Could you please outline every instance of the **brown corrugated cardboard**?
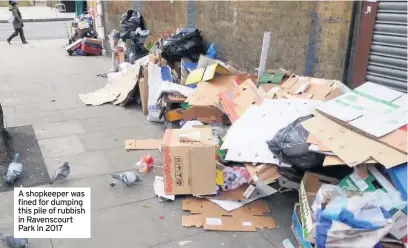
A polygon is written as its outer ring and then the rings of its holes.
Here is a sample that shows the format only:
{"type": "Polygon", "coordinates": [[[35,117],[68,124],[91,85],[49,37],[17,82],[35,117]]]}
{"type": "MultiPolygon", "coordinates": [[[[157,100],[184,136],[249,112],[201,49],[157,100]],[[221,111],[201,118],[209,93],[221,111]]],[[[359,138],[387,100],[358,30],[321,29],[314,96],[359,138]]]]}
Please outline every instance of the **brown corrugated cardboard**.
{"type": "Polygon", "coordinates": [[[267,98],[290,99],[309,99],[327,101],[332,99],[338,96],[343,94],[342,89],[338,88],[340,84],[338,81],[306,77],[292,76],[282,83],[279,91],[275,89],[271,92],[267,92],[267,98]]]}
{"type": "MultiPolygon", "coordinates": [[[[330,166],[345,165],[347,164],[337,156],[334,156],[326,155],[323,164],[324,167],[330,166]]],[[[362,163],[365,164],[374,164],[379,163],[373,159],[370,159],[362,163]]]]}
{"type": "Polygon", "coordinates": [[[187,227],[202,227],[206,230],[233,231],[256,231],[256,229],[269,228],[274,228],[276,225],[272,217],[264,216],[265,213],[269,213],[270,211],[268,204],[260,200],[252,202],[238,209],[228,212],[217,205],[205,199],[193,198],[188,198],[182,201],[182,209],[185,211],[190,211],[192,215],[182,216],[182,226],[187,227]]]}
{"type": "Polygon", "coordinates": [[[219,98],[219,94],[226,91],[234,88],[234,80],[236,76],[240,81],[246,80],[249,74],[241,74],[239,75],[235,75],[221,76],[216,78],[210,82],[203,82],[199,84],[192,94],[188,97],[186,101],[191,105],[196,106],[219,106],[220,102],[219,98]]]}
{"type": "Polygon", "coordinates": [[[218,94],[233,88],[233,80],[234,76],[222,76],[215,79],[210,82],[203,82],[199,84],[192,94],[188,97],[186,101],[191,105],[196,106],[210,106],[218,104],[219,102],[218,94]]]}
{"type": "Polygon", "coordinates": [[[306,240],[312,243],[315,243],[316,225],[314,221],[312,216],[313,214],[311,208],[312,205],[318,191],[323,184],[332,184],[337,185],[339,180],[332,178],[317,174],[306,172],[301,182],[299,193],[299,199],[301,214],[301,219],[303,230],[303,235],[306,240]]]}
{"type": "Polygon", "coordinates": [[[254,83],[251,79],[247,79],[239,86],[226,91],[219,94],[220,101],[222,106],[232,123],[236,121],[247,109],[249,107],[253,104],[258,104],[258,105],[262,103],[263,99],[259,93],[259,91],[256,87],[254,83]]]}
{"type": "Polygon", "coordinates": [[[216,172],[215,145],[212,139],[212,129],[207,127],[201,128],[195,127],[190,129],[167,129],[164,135],[162,147],[163,162],[164,166],[165,190],[166,194],[172,194],[177,195],[184,194],[207,195],[212,194],[216,192],[216,172]],[[199,137],[200,142],[181,142],[179,137],[184,135],[192,135],[199,137]]]}
{"type": "Polygon", "coordinates": [[[399,105],[392,103],[392,101],[403,96],[404,93],[376,84],[367,82],[352,91],[325,103],[317,107],[318,111],[328,116],[346,123],[348,128],[358,130],[362,133],[370,137],[380,138],[407,124],[407,117],[408,115],[406,102],[399,105]]]}
{"type": "Polygon", "coordinates": [[[228,117],[223,113],[216,107],[212,106],[193,106],[181,112],[181,118],[187,121],[190,120],[198,120],[203,123],[215,123],[228,124],[230,123],[228,117]]]}
{"type": "Polygon", "coordinates": [[[274,182],[278,179],[280,175],[278,170],[276,166],[271,164],[262,164],[255,166],[251,164],[247,163],[245,165],[247,169],[251,176],[252,180],[252,181],[255,185],[258,181],[263,183],[264,184],[269,184],[274,182]]]}
{"type": "Polygon", "coordinates": [[[125,140],[125,148],[127,151],[130,150],[151,150],[160,149],[162,142],[162,140],[152,139],[149,139],[145,140],[125,140]]]}
{"type": "Polygon", "coordinates": [[[351,130],[350,130],[343,126],[320,114],[315,113],[315,117],[308,120],[302,123],[306,130],[316,137],[330,149],[335,154],[349,166],[354,166],[363,163],[372,158],[382,164],[387,168],[390,168],[406,162],[406,155],[383,144],[351,130]]]}

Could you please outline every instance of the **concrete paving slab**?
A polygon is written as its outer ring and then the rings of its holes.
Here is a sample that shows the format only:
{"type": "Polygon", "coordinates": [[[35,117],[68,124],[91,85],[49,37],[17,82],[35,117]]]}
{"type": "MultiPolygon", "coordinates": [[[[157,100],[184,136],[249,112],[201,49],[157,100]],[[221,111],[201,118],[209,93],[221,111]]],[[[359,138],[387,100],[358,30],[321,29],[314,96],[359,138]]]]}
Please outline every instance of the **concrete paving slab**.
{"type": "Polygon", "coordinates": [[[129,127],[103,131],[94,132],[83,134],[78,135],[79,138],[87,151],[95,151],[111,149],[116,148],[120,148],[125,149],[125,139],[145,139],[151,134],[145,132],[143,128],[139,126],[140,127],[129,127]]]}
{"type": "Polygon", "coordinates": [[[102,116],[104,117],[99,117],[81,120],[80,121],[82,125],[87,132],[96,132],[112,130],[130,127],[139,127],[143,125],[136,117],[132,120],[125,117],[126,118],[119,118],[112,116],[102,116]]]}
{"type": "MultiPolygon", "coordinates": [[[[123,148],[119,148],[107,150],[102,151],[104,155],[112,166],[113,167],[118,171],[122,170],[126,170],[129,166],[133,166],[142,156],[148,153],[149,154],[155,158],[155,164],[159,166],[162,166],[162,157],[161,153],[157,150],[151,150],[129,151],[125,151],[123,146],[123,148]]],[[[161,171],[161,169],[159,168],[155,168],[155,170],[159,175],[161,171]]]]}
{"type": "Polygon", "coordinates": [[[153,221],[148,214],[149,209],[143,207],[141,203],[136,203],[116,207],[98,211],[92,211],[91,216],[92,222],[91,239],[52,239],[53,247],[56,248],[61,248],[96,247],[101,248],[124,247],[136,247],[140,248],[153,246],[161,243],[170,241],[161,229],[157,221],[153,221]]]}
{"type": "Polygon", "coordinates": [[[62,155],[79,154],[85,152],[85,150],[77,136],[62,136],[64,137],[59,137],[39,140],[40,147],[44,158],[52,158],[56,159],[60,156],[62,155]]]}
{"type": "Polygon", "coordinates": [[[14,204],[14,193],[13,191],[10,191],[1,193],[0,194],[1,209],[0,214],[0,230],[8,229],[12,229],[13,228],[14,204]]]}
{"type": "MultiPolygon", "coordinates": [[[[206,231],[206,232],[191,236],[186,236],[178,240],[166,243],[163,243],[152,247],[159,248],[172,248],[181,247],[179,242],[186,241],[192,241],[184,246],[182,246],[188,248],[205,248],[209,247],[214,248],[220,248],[231,247],[235,248],[237,246],[232,246],[231,240],[227,237],[219,232],[206,231]]],[[[239,248],[243,246],[238,246],[239,248]]]]}
{"type": "Polygon", "coordinates": [[[38,124],[34,125],[34,129],[37,137],[39,139],[44,139],[70,135],[81,134],[85,133],[84,129],[79,121],[65,121],[61,122],[54,122],[43,124],[38,124]]]}
{"type": "Polygon", "coordinates": [[[34,113],[29,113],[29,114],[22,117],[19,116],[19,117],[7,115],[4,116],[6,124],[6,127],[22,126],[35,124],[39,124],[41,125],[46,124],[52,122],[60,121],[62,117],[61,111],[57,110],[53,110],[55,111],[38,112],[34,113]]]}
{"type": "Polygon", "coordinates": [[[148,207],[148,213],[153,219],[157,219],[163,216],[162,220],[158,222],[161,228],[171,240],[178,240],[186,237],[195,235],[206,232],[201,228],[188,228],[182,227],[181,223],[181,219],[183,215],[187,215],[189,213],[181,211],[181,204],[183,197],[177,197],[176,201],[171,201],[159,202],[157,198],[147,200],[142,202],[148,207]]]}
{"type": "Polygon", "coordinates": [[[78,154],[71,154],[58,156],[58,158],[45,158],[45,162],[49,171],[51,176],[52,176],[59,166],[60,167],[65,161],[69,162],[71,170],[70,172],[69,179],[74,179],[90,177],[112,173],[117,172],[116,168],[110,165],[106,159],[101,152],[86,152],[78,154]]]}

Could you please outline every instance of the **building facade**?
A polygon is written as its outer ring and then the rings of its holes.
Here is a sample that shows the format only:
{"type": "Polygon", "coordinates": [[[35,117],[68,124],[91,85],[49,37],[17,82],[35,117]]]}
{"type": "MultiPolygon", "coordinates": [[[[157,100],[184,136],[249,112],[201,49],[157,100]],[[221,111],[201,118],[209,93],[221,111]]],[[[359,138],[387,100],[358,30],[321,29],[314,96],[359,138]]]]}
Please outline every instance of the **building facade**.
{"type": "Polygon", "coordinates": [[[272,36],[268,53],[267,68],[285,68],[301,75],[340,80],[353,88],[367,81],[378,83],[406,91],[407,83],[407,1],[352,2],[348,1],[319,1],[307,2],[279,1],[139,1],[102,1],[103,9],[104,28],[106,33],[119,28],[119,23],[122,13],[130,9],[138,10],[143,16],[147,27],[154,36],[167,32],[172,32],[181,27],[194,27],[200,29],[205,42],[216,44],[219,58],[232,62],[240,68],[253,72],[258,66],[264,31],[270,31],[272,36]]]}

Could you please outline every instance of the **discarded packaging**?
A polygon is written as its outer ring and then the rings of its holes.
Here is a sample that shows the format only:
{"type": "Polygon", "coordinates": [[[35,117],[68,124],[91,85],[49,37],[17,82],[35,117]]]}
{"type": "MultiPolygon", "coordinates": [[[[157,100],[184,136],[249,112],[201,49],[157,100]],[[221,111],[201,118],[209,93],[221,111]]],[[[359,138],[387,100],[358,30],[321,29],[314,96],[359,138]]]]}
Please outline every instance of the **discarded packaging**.
{"type": "Polygon", "coordinates": [[[153,185],[155,194],[157,195],[159,200],[170,200],[174,201],[175,199],[175,195],[170,195],[165,193],[164,189],[165,187],[164,178],[160,176],[155,176],[155,180],[153,185]]]}
{"type": "Polygon", "coordinates": [[[318,191],[323,184],[331,184],[338,185],[338,180],[328,177],[317,174],[306,172],[302,180],[299,192],[299,201],[300,205],[301,217],[303,232],[303,236],[308,242],[315,243],[316,233],[316,225],[313,213],[311,207],[318,191]]]}
{"type": "Polygon", "coordinates": [[[125,140],[125,149],[126,151],[133,150],[156,150],[160,149],[162,141],[163,140],[153,139],[149,139],[145,140],[125,140]]]}
{"type": "Polygon", "coordinates": [[[286,127],[282,129],[277,133],[273,139],[267,142],[269,149],[279,160],[305,170],[321,165],[324,159],[324,155],[317,153],[309,151],[309,145],[306,141],[309,135],[309,134],[300,123],[311,118],[312,114],[308,116],[304,116],[297,119],[286,127]]]}
{"type": "Polygon", "coordinates": [[[216,172],[215,149],[215,145],[212,139],[212,133],[211,128],[205,127],[197,127],[189,129],[167,129],[164,135],[162,149],[164,168],[165,190],[166,194],[192,194],[203,195],[214,194],[216,191],[216,172]],[[180,142],[180,136],[196,132],[200,133],[200,141],[196,142],[186,143],[180,142]]]}
{"type": "Polygon", "coordinates": [[[233,211],[228,212],[208,200],[196,198],[188,198],[182,201],[182,209],[185,211],[190,211],[192,215],[182,216],[182,226],[187,227],[202,227],[206,230],[233,231],[256,231],[256,229],[271,228],[276,227],[274,220],[268,216],[264,216],[265,213],[269,213],[270,211],[268,204],[260,200],[252,202],[247,205],[233,211]]]}
{"type": "Polygon", "coordinates": [[[372,158],[382,164],[387,168],[390,168],[401,164],[406,163],[406,155],[381,143],[367,137],[351,130],[341,125],[322,115],[315,113],[315,117],[305,121],[302,124],[305,128],[311,134],[316,137],[335,154],[349,166],[355,166],[363,163],[372,158]],[[364,146],[364,150],[360,148],[364,146]]]}

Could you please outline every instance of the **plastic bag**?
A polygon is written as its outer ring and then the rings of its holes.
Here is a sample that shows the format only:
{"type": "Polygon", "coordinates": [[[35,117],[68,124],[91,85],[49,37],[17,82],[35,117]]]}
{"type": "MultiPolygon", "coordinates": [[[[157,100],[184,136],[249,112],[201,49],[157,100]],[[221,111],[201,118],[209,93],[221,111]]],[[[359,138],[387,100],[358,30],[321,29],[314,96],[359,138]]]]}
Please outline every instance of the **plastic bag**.
{"type": "Polygon", "coordinates": [[[392,218],[389,212],[383,208],[384,204],[376,198],[376,192],[370,192],[360,195],[348,196],[348,192],[344,191],[337,186],[324,184],[319,190],[313,203],[312,208],[317,225],[316,230],[316,247],[373,247],[383,237],[388,233],[392,226],[392,218]]]}
{"type": "Polygon", "coordinates": [[[149,86],[148,93],[149,94],[148,101],[148,115],[147,120],[154,122],[162,122],[164,121],[160,114],[160,107],[157,102],[162,92],[163,84],[171,80],[171,74],[167,75],[170,70],[168,66],[164,67],[160,67],[156,64],[148,63],[148,82],[149,86]],[[164,76],[167,79],[163,79],[164,76]],[[170,78],[167,77],[170,76],[170,78]]]}
{"type": "Polygon", "coordinates": [[[245,167],[241,167],[237,166],[231,167],[226,166],[223,170],[224,185],[220,187],[222,191],[230,191],[236,189],[249,182],[250,178],[249,173],[245,167]]]}
{"type": "Polygon", "coordinates": [[[185,57],[189,58],[194,61],[198,61],[200,55],[205,53],[204,47],[202,43],[202,38],[199,30],[197,28],[195,31],[187,34],[181,33],[174,36],[168,38],[164,45],[162,49],[162,56],[168,61],[172,62],[181,60],[181,58],[185,57]]]}
{"type": "Polygon", "coordinates": [[[267,142],[270,151],[281,161],[303,169],[309,169],[322,164],[325,156],[322,154],[320,154],[309,151],[309,145],[306,141],[310,133],[300,124],[304,121],[314,116],[308,115],[297,119],[286,127],[282,129],[275,135],[273,139],[267,142]]]}

